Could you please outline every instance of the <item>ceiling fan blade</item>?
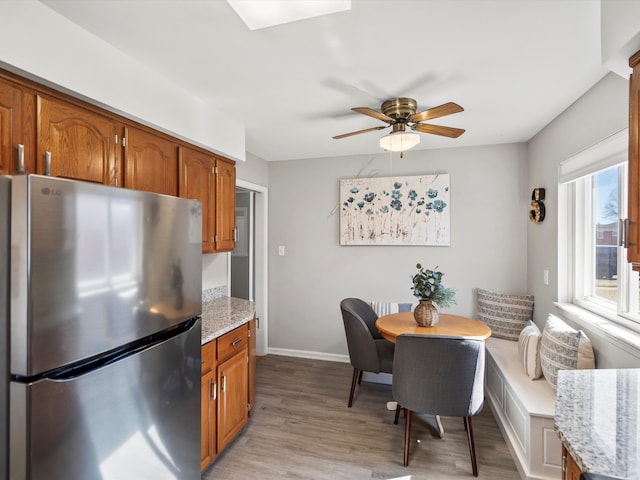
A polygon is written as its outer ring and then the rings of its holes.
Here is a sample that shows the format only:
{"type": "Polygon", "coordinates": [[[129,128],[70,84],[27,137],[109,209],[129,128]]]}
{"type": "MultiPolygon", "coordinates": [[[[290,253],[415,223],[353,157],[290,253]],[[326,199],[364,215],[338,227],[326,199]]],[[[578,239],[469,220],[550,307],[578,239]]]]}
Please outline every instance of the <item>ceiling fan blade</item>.
{"type": "Polygon", "coordinates": [[[334,139],[340,139],[351,136],[369,132],[371,131],[380,130],[386,128],[388,128],[388,126],[377,126],[379,127],[374,127],[361,130],[348,133],[339,135],[332,137],[334,139]]]}
{"type": "Polygon", "coordinates": [[[457,128],[441,126],[437,125],[423,124],[416,124],[412,126],[411,125],[411,129],[424,133],[434,134],[448,137],[452,138],[456,138],[463,134],[466,130],[457,128]]]}
{"type": "Polygon", "coordinates": [[[357,107],[350,110],[372,117],[386,122],[393,122],[394,119],[382,113],[367,107],[357,107]]]}
{"type": "Polygon", "coordinates": [[[410,121],[416,122],[420,122],[464,111],[462,107],[452,102],[447,103],[439,106],[420,112],[414,114],[409,117],[410,121]]]}

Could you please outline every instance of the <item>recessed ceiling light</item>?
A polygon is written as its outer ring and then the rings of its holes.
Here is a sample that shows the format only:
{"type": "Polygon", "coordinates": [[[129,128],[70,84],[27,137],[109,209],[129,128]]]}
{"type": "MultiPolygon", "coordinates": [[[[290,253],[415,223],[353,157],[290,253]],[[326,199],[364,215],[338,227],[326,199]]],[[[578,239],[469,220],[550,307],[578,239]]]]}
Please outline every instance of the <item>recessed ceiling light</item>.
{"type": "Polygon", "coordinates": [[[351,6],[351,0],[307,0],[303,1],[281,0],[226,0],[250,30],[254,30],[319,16],[350,10],[351,6]]]}

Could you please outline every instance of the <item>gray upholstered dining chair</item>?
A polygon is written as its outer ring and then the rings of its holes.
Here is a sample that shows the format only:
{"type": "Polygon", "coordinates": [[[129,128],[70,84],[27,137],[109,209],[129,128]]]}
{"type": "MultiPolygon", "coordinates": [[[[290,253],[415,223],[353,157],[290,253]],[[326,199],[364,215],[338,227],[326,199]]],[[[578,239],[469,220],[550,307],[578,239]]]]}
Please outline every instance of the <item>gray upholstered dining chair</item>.
{"type": "Polygon", "coordinates": [[[352,406],[356,383],[360,384],[363,372],[382,373],[392,373],[394,352],[394,344],[383,338],[375,326],[375,322],[378,317],[371,307],[361,299],[353,298],[348,298],[341,301],[340,306],[342,314],[351,364],[354,368],[348,406],[352,406]]]}
{"type": "Polygon", "coordinates": [[[444,416],[456,416],[463,417],[469,445],[473,475],[478,476],[471,417],[481,411],[484,399],[485,344],[483,340],[460,337],[404,334],[397,337],[393,369],[392,395],[398,404],[394,423],[398,423],[400,408],[405,410],[404,466],[408,464],[411,423],[413,412],[444,416]]]}

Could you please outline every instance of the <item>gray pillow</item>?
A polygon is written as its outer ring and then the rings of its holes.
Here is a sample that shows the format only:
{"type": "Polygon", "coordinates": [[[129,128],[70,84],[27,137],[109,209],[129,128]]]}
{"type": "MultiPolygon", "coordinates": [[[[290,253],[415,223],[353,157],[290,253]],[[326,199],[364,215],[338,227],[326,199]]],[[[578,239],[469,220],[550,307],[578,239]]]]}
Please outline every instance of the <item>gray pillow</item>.
{"type": "Polygon", "coordinates": [[[477,311],[479,319],[490,327],[492,331],[492,337],[500,338],[515,341],[519,341],[519,336],[527,321],[532,319],[534,300],[534,295],[514,295],[497,293],[477,288],[477,311]]]}
{"type": "Polygon", "coordinates": [[[546,379],[555,391],[556,387],[558,370],[585,369],[595,368],[595,359],[591,343],[587,336],[580,330],[575,330],[558,317],[550,314],[543,329],[540,354],[542,371],[546,379]]]}

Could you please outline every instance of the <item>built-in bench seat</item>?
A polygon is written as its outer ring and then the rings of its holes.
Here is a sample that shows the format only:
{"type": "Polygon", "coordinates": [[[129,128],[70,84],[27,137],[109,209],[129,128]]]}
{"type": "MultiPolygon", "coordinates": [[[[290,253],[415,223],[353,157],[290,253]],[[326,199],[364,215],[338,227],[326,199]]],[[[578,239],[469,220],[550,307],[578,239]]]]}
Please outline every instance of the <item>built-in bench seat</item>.
{"type": "Polygon", "coordinates": [[[492,410],[522,478],[530,480],[552,479],[556,480],[561,478],[561,443],[554,430],[555,393],[544,377],[532,381],[526,374],[518,354],[518,342],[489,337],[486,343],[486,379],[485,388],[486,398],[492,410]]]}

